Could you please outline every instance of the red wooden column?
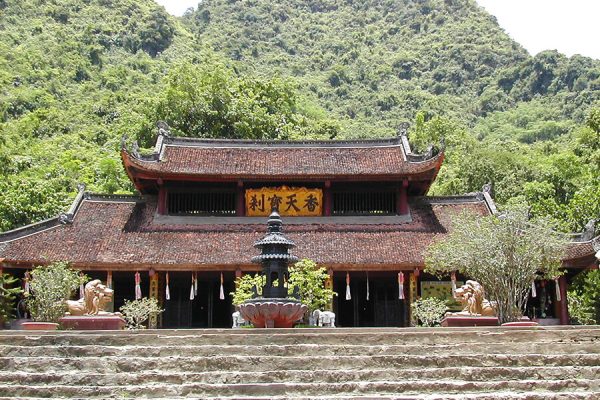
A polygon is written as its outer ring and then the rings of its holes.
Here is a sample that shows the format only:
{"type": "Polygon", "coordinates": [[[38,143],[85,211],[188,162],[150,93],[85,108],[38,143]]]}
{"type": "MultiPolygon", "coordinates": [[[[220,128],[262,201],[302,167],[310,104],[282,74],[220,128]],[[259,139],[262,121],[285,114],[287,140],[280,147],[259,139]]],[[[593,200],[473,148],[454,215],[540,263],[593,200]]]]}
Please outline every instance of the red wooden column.
{"type": "Polygon", "coordinates": [[[560,287],[560,291],[561,301],[557,303],[559,303],[559,317],[561,325],[569,325],[570,321],[568,310],[567,293],[567,283],[566,276],[562,275],[559,279],[560,287]]]}
{"type": "Polygon", "coordinates": [[[237,183],[236,192],[236,216],[245,216],[245,206],[244,185],[242,181],[238,181],[237,183]]]}
{"type": "Polygon", "coordinates": [[[324,185],[323,202],[323,215],[326,216],[331,216],[332,214],[332,200],[331,185],[331,181],[325,181],[324,185]]]}
{"type": "Polygon", "coordinates": [[[157,182],[159,187],[158,202],[158,210],[157,210],[159,215],[163,215],[167,214],[167,195],[165,187],[164,187],[162,179],[159,179],[157,182]]]}
{"type": "Polygon", "coordinates": [[[402,183],[398,189],[397,204],[397,215],[405,215],[409,213],[408,206],[408,198],[407,194],[408,180],[404,179],[402,183]]]}

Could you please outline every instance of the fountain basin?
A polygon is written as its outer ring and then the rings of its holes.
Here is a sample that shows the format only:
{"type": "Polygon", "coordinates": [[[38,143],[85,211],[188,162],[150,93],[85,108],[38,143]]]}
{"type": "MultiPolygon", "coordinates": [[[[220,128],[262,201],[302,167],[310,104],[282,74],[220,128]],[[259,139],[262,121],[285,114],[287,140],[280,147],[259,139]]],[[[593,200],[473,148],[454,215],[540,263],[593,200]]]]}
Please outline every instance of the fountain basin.
{"type": "Polygon", "coordinates": [[[291,328],[295,322],[299,320],[308,310],[307,306],[294,299],[284,298],[255,298],[247,301],[240,305],[240,313],[245,320],[249,321],[257,328],[291,328]]]}

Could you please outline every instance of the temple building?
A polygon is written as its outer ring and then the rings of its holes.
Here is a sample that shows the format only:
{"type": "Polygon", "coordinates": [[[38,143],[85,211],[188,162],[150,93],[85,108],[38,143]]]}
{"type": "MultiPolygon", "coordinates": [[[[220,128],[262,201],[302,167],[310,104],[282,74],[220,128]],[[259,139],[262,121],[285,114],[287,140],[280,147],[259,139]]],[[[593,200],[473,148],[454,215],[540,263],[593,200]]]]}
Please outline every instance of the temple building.
{"type": "MultiPolygon", "coordinates": [[[[229,293],[233,291],[235,278],[261,269],[250,261],[256,253],[252,246],[264,233],[265,221],[274,206],[283,218],[285,234],[297,244],[296,255],[313,260],[327,268],[333,288],[338,294],[332,305],[339,326],[409,326],[411,320],[409,304],[418,297],[449,293],[450,282],[441,281],[423,272],[425,250],[432,241],[449,232],[451,215],[466,210],[484,216],[496,212],[489,190],[462,196],[428,197],[427,193],[443,162],[444,150],[421,155],[412,153],[405,132],[391,139],[373,140],[287,142],[283,141],[216,140],[172,137],[165,124],[159,123],[158,138],[152,155],[141,155],[135,146],[129,151],[124,145],[121,152],[124,168],[140,195],[100,195],[88,193],[82,188],[68,211],[54,218],[0,234],[0,264],[4,271],[20,277],[34,266],[64,260],[91,277],[105,281],[115,290],[114,309],[118,310],[125,300],[135,298],[135,285],[138,280],[143,295],[158,298],[165,311],[153,325],[166,328],[183,327],[230,327],[233,308],[229,293]]],[[[569,247],[563,265],[570,271],[555,291],[553,280],[539,290],[546,296],[531,313],[568,323],[566,300],[567,283],[577,271],[598,266],[594,247],[599,238],[578,237],[569,247]]]]}

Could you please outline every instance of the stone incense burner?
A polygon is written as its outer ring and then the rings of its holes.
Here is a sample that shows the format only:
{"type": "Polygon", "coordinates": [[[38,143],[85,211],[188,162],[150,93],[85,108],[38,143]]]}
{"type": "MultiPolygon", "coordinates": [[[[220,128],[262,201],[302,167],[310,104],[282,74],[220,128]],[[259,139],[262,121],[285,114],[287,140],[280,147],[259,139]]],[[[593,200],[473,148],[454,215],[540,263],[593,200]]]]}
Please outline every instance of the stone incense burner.
{"type": "Polygon", "coordinates": [[[252,258],[252,262],[262,264],[263,273],[267,281],[262,292],[262,297],[256,297],[247,301],[240,305],[240,312],[243,318],[249,321],[257,328],[291,328],[296,321],[302,317],[307,310],[307,306],[296,299],[288,297],[288,291],[285,285],[289,277],[288,268],[288,263],[295,262],[299,259],[289,253],[289,249],[295,246],[294,242],[286,238],[283,234],[283,225],[280,215],[274,209],[268,220],[268,230],[266,236],[255,243],[254,247],[261,249],[261,254],[252,258]]]}

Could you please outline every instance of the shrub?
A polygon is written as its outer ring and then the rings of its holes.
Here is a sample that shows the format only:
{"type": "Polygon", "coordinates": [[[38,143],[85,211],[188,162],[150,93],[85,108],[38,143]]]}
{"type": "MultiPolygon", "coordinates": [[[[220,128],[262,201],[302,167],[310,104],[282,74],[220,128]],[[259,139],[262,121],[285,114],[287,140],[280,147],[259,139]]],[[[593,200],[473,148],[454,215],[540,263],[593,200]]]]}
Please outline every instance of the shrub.
{"type": "MultiPolygon", "coordinates": [[[[300,301],[308,306],[310,312],[318,309],[327,307],[336,293],[325,286],[328,276],[325,268],[317,265],[314,261],[307,259],[303,259],[298,262],[289,268],[288,295],[292,295],[296,286],[297,288],[300,301]]],[[[236,290],[230,294],[233,296],[233,304],[238,305],[253,297],[254,289],[256,287],[258,295],[262,294],[262,286],[266,283],[264,278],[260,273],[253,276],[248,274],[236,279],[236,290]]]]}
{"type": "Polygon", "coordinates": [[[144,322],[153,314],[157,314],[163,312],[158,303],[157,299],[151,298],[142,298],[142,299],[131,301],[126,300],[124,305],[120,309],[127,323],[127,328],[132,330],[139,329],[145,329],[144,322]]]}
{"type": "Polygon", "coordinates": [[[412,313],[419,326],[430,327],[439,326],[447,310],[446,301],[433,297],[429,298],[419,299],[412,303],[411,306],[412,313]]]}
{"type": "Polygon", "coordinates": [[[39,266],[34,268],[31,273],[32,279],[30,283],[31,294],[27,301],[27,305],[34,321],[57,322],[65,313],[67,309],[66,302],[80,285],[88,280],[88,277],[70,268],[66,262],[57,262],[46,266],[39,266]]]}
{"type": "Polygon", "coordinates": [[[574,291],[569,291],[567,294],[568,303],[570,319],[573,324],[584,325],[593,325],[597,323],[595,316],[595,309],[593,305],[591,305],[583,295],[581,295],[574,291]]]}
{"type": "Polygon", "coordinates": [[[0,273],[0,327],[4,323],[14,318],[14,306],[17,296],[23,291],[18,287],[13,287],[18,280],[8,274],[0,273]]]}

